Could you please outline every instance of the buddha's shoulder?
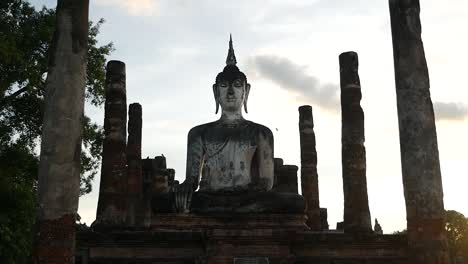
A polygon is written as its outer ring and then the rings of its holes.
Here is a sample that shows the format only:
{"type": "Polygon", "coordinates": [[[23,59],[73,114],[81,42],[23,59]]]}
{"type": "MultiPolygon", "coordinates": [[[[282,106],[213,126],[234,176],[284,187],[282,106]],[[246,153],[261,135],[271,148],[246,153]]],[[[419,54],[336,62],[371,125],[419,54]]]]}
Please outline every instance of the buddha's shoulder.
{"type": "Polygon", "coordinates": [[[193,136],[202,134],[206,131],[212,129],[215,127],[216,127],[216,121],[207,123],[204,124],[198,125],[190,129],[189,134],[189,136],[193,135],[195,135],[193,136]]]}
{"type": "MultiPolygon", "coordinates": [[[[194,136],[202,135],[209,131],[215,131],[218,129],[225,129],[220,123],[219,121],[215,121],[213,122],[207,123],[196,126],[190,129],[189,133],[189,137],[194,136]]],[[[245,120],[245,124],[243,125],[247,130],[256,134],[260,134],[264,135],[268,137],[273,136],[273,134],[271,130],[267,127],[263,125],[247,120],[245,120]]]]}
{"type": "Polygon", "coordinates": [[[272,131],[266,126],[250,121],[246,121],[250,124],[248,124],[249,128],[259,134],[262,134],[269,137],[271,136],[272,137],[273,135],[272,131]]]}

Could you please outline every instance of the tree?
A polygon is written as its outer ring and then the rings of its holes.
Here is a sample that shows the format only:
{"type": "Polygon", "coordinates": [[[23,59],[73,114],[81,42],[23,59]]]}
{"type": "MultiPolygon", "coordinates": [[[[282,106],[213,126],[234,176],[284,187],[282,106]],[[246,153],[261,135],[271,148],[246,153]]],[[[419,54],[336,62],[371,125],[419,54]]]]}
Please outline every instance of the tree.
{"type": "Polygon", "coordinates": [[[463,258],[465,262],[468,261],[468,219],[462,214],[458,212],[453,210],[446,211],[446,226],[447,236],[449,251],[452,261],[452,263],[456,263],[456,258],[463,258]]]}
{"type": "MultiPolygon", "coordinates": [[[[47,68],[49,45],[52,38],[55,24],[55,10],[44,8],[37,12],[30,4],[22,0],[3,0],[0,4],[0,130],[0,144],[4,146],[11,145],[20,140],[34,155],[41,132],[45,79],[47,75],[47,68]]],[[[98,47],[96,37],[103,22],[102,19],[95,24],[90,25],[88,44],[87,83],[85,96],[88,102],[96,106],[102,106],[104,99],[105,63],[107,57],[113,50],[113,44],[109,43],[98,47]]],[[[102,139],[102,128],[93,123],[89,118],[85,117],[84,128],[84,145],[87,151],[82,154],[82,168],[83,176],[81,180],[82,194],[89,193],[92,187],[90,183],[97,172],[101,149],[102,139]]]]}
{"type": "MultiPolygon", "coordinates": [[[[24,0],[1,0],[0,5],[0,193],[2,204],[0,212],[0,263],[20,263],[25,261],[29,253],[31,242],[31,227],[34,222],[38,159],[37,152],[42,126],[43,107],[49,48],[55,27],[55,10],[46,8],[37,10],[24,0]]],[[[99,46],[96,39],[100,26],[105,21],[101,20],[94,24],[90,23],[88,42],[87,80],[85,97],[88,102],[96,106],[101,106],[103,102],[106,57],[113,51],[113,43],[99,46]]],[[[92,187],[91,182],[98,170],[103,136],[102,128],[85,116],[83,124],[83,150],[81,156],[81,194],[89,193],[92,187]]]]}
{"type": "Polygon", "coordinates": [[[35,220],[35,214],[36,196],[35,194],[37,169],[38,165],[37,157],[31,153],[26,145],[19,141],[7,146],[0,144],[0,199],[1,203],[0,218],[0,263],[25,263],[31,249],[32,228],[35,220]]]}
{"type": "MultiPolygon", "coordinates": [[[[451,263],[458,264],[458,260],[462,259],[462,263],[466,263],[468,260],[468,219],[462,214],[456,211],[452,210],[448,210],[446,213],[446,224],[445,226],[447,238],[449,254],[451,259],[451,263]]],[[[405,229],[404,230],[395,232],[392,234],[407,234],[407,230],[405,229]]]]}

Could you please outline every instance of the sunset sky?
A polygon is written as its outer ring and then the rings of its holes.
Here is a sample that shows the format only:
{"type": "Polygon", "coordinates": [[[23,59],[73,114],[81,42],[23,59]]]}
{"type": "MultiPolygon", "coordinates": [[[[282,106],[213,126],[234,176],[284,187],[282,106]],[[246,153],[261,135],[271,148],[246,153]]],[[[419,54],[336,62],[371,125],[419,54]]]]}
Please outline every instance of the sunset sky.
{"type": "MultiPolygon", "coordinates": [[[[113,41],[116,50],[109,58],[126,62],[128,103],[139,102],[143,107],[143,157],[166,156],[168,165],[176,170],[176,179],[183,181],[185,174],[186,138],[190,127],[217,119],[211,87],[217,73],[224,69],[230,32],[232,35],[239,68],[246,73],[250,85],[249,112],[244,118],[266,125],[273,131],[275,139],[275,156],[283,158],[286,164],[300,165],[298,121],[298,106],[312,104],[317,142],[320,206],[328,208],[330,229],[343,219],[343,195],[341,169],[341,119],[339,103],[339,74],[338,57],[341,52],[356,51],[359,55],[359,70],[363,97],[361,104],[364,110],[367,159],[367,175],[369,203],[372,220],[377,217],[385,233],[406,228],[406,218],[401,171],[390,21],[387,0],[254,0],[230,1],[207,0],[90,0],[90,20],[105,19],[99,38],[101,45],[113,41]]],[[[445,208],[458,211],[468,216],[468,88],[466,79],[468,55],[468,0],[421,0],[421,16],[425,49],[430,74],[432,99],[434,103],[444,192],[445,208]]],[[[79,212],[84,222],[91,224],[95,217],[99,185],[99,176],[94,181],[93,192],[81,198],[79,212]]],[[[103,110],[86,106],[85,112],[102,125],[103,110]]],[[[35,6],[55,7],[56,1],[33,1],[35,6]]]]}

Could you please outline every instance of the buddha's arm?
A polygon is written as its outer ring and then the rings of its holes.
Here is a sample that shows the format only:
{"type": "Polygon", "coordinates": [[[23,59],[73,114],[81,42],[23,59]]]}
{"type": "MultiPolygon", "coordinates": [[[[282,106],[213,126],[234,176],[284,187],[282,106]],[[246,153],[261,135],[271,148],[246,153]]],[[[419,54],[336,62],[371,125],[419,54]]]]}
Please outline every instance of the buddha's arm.
{"type": "Polygon", "coordinates": [[[191,129],[188,135],[186,167],[186,180],[187,184],[190,183],[193,185],[193,191],[195,191],[198,187],[203,157],[204,154],[203,149],[201,134],[199,127],[196,127],[191,129]]]}
{"type": "Polygon", "coordinates": [[[267,190],[267,191],[271,189],[273,185],[274,175],[274,147],[273,136],[272,131],[265,127],[265,129],[259,132],[259,137],[257,153],[257,156],[259,164],[259,180],[258,184],[259,184],[258,188],[262,190],[267,190]]]}

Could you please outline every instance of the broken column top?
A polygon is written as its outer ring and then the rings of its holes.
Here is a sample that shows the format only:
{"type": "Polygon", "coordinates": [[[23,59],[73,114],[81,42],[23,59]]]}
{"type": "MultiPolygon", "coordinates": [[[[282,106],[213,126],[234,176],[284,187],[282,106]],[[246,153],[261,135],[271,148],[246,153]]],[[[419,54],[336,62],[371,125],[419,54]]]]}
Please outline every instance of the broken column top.
{"type": "Polygon", "coordinates": [[[121,75],[125,76],[126,74],[126,72],[125,63],[121,61],[116,60],[112,60],[108,62],[106,68],[108,74],[115,75],[121,75]]]}
{"type": "Polygon", "coordinates": [[[312,122],[312,126],[313,124],[313,119],[312,110],[312,106],[308,105],[303,105],[298,108],[299,112],[299,122],[300,124],[307,120],[307,121],[312,122]]]}
{"type": "Polygon", "coordinates": [[[395,5],[399,6],[403,8],[415,8],[420,9],[420,4],[419,0],[403,0],[405,1],[397,0],[389,0],[389,4],[392,6],[396,6],[395,5]]]}
{"type": "Polygon", "coordinates": [[[274,162],[275,166],[282,166],[284,164],[283,159],[279,158],[274,158],[274,162]]]}
{"type": "Polygon", "coordinates": [[[339,59],[340,71],[347,68],[353,70],[357,70],[358,68],[358,55],[356,52],[352,51],[347,51],[349,52],[345,52],[339,55],[339,59]]]}
{"type": "MultiPolygon", "coordinates": [[[[125,65],[123,62],[114,60],[108,62],[106,68],[106,84],[105,86],[106,102],[115,101],[120,101],[121,97],[126,99],[126,80],[125,65]]],[[[126,116],[126,103],[124,103],[124,110],[126,116]]]]}
{"type": "Polygon", "coordinates": [[[142,114],[142,106],[138,103],[133,103],[129,105],[129,116],[141,116],[142,114]]]}
{"type": "Polygon", "coordinates": [[[298,108],[300,113],[305,112],[312,111],[312,106],[308,105],[303,105],[298,108]]]}

